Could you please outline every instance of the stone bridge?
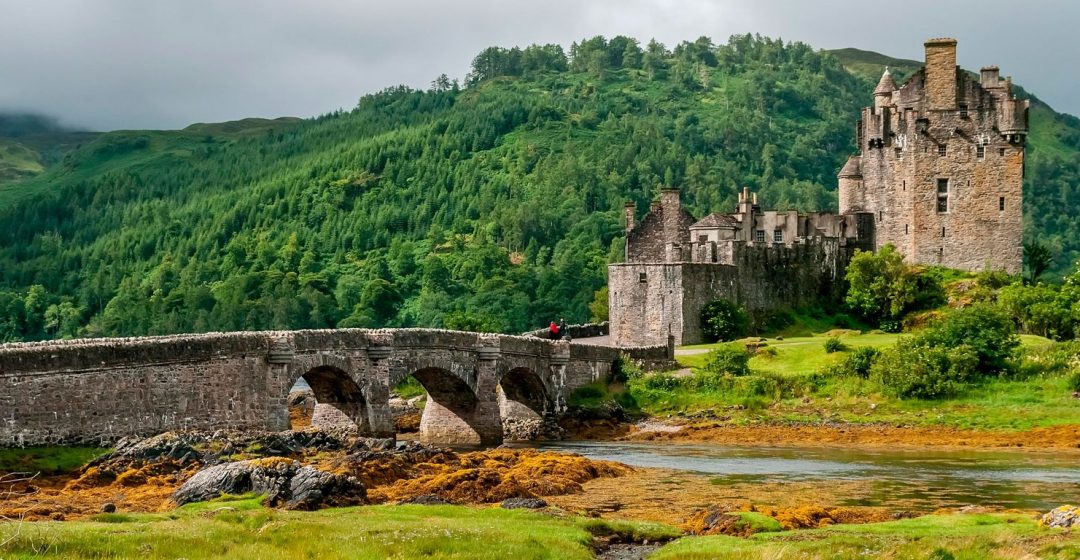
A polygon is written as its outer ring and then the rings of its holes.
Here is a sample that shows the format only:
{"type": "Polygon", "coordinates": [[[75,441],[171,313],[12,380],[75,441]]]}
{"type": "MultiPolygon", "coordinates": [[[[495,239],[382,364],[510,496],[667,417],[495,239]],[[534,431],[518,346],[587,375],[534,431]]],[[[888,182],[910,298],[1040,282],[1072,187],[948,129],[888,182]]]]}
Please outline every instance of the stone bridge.
{"type": "Polygon", "coordinates": [[[284,430],[290,427],[287,405],[290,390],[301,377],[311,386],[317,400],[316,423],[354,423],[362,434],[379,437],[395,436],[389,405],[392,388],[411,374],[429,393],[420,428],[421,441],[446,444],[496,444],[503,441],[504,423],[539,423],[564,411],[572,390],[609,377],[620,352],[648,364],[671,360],[671,347],[615,348],[528,337],[424,329],[332,330],[220,333],[158,337],[59,341],[0,345],[0,447],[81,443],[104,444],[129,435],[149,435],[176,429],[245,429],[284,430]]]}

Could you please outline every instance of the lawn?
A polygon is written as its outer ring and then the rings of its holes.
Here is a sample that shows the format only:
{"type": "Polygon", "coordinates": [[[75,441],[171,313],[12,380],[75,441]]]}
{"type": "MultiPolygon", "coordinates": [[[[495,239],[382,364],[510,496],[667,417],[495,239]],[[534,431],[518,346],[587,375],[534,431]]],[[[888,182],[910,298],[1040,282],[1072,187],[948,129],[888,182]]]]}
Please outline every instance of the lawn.
{"type": "MultiPolygon", "coordinates": [[[[668,385],[645,378],[632,380],[620,400],[645,413],[663,416],[710,412],[735,424],[767,422],[841,422],[999,430],[1018,430],[1080,423],[1080,407],[1068,386],[1066,378],[1060,375],[1040,375],[1019,379],[998,379],[971,386],[954,398],[939,400],[901,400],[884,395],[878,383],[857,377],[830,375],[827,367],[842,360],[852,349],[870,346],[884,350],[905,335],[847,331],[837,335],[846,350],[829,354],[825,349],[826,335],[782,339],[764,339],[765,346],[749,361],[752,375],[721,380],[721,386],[668,385]]],[[[681,366],[696,370],[704,366],[708,352],[676,356],[681,366]]],[[[1053,344],[1047,338],[1025,335],[1020,338],[1025,348],[1034,349],[1053,344]]],[[[685,346],[680,351],[705,351],[717,348],[717,344],[685,346]]]]}
{"type": "Polygon", "coordinates": [[[649,560],[798,559],[837,559],[893,558],[934,560],[1043,559],[1080,559],[1080,534],[1041,527],[1031,516],[1016,514],[982,514],[978,515],[937,515],[883,523],[860,525],[839,525],[821,529],[774,533],[760,533],[747,538],[720,536],[684,538],[664,547],[649,560]]]}
{"type": "Polygon", "coordinates": [[[38,558],[65,559],[116,558],[144,558],[153,559],[256,558],[263,560],[312,558],[345,559],[430,558],[439,559],[592,559],[592,535],[617,533],[652,539],[669,539],[679,535],[675,529],[661,525],[560,517],[526,511],[454,506],[374,506],[328,509],[315,512],[289,512],[262,508],[257,497],[242,497],[186,506],[165,514],[101,514],[93,520],[58,523],[0,523],[0,558],[7,560],[38,558]]]}

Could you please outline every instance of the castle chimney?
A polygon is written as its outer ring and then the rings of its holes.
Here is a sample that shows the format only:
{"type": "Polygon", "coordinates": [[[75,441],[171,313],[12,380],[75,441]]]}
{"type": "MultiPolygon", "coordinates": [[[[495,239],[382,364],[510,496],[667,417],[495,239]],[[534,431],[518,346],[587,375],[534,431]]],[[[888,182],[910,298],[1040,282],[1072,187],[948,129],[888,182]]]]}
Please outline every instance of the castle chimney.
{"type": "Polygon", "coordinates": [[[636,224],[635,225],[636,203],[633,201],[626,201],[624,205],[624,209],[625,231],[628,233],[634,229],[636,224]]]}
{"type": "Polygon", "coordinates": [[[925,50],[926,92],[928,105],[930,110],[955,110],[957,105],[957,73],[956,54],[957,40],[949,38],[930,39],[924,44],[925,50]]]}
{"type": "Polygon", "coordinates": [[[758,193],[754,192],[752,195],[752,205],[756,207],[757,205],[758,207],[758,193]]]}
{"type": "Polygon", "coordinates": [[[1000,87],[999,67],[995,66],[986,66],[981,69],[980,82],[983,88],[988,89],[1000,87]]]}
{"type": "Polygon", "coordinates": [[[668,187],[661,190],[660,202],[663,219],[663,234],[665,246],[669,246],[669,253],[667,257],[667,262],[677,262],[682,260],[673,251],[687,232],[681,231],[681,212],[680,189],[668,187]]]}

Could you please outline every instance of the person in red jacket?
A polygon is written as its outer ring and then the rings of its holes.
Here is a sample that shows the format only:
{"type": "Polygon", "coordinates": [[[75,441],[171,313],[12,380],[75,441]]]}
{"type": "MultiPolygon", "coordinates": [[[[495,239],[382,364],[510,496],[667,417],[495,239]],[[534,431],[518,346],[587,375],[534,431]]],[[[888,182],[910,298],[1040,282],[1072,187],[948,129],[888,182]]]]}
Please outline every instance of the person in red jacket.
{"type": "Polygon", "coordinates": [[[560,337],[560,329],[558,325],[557,325],[555,321],[551,321],[549,328],[549,338],[552,340],[558,340],[560,337]]]}

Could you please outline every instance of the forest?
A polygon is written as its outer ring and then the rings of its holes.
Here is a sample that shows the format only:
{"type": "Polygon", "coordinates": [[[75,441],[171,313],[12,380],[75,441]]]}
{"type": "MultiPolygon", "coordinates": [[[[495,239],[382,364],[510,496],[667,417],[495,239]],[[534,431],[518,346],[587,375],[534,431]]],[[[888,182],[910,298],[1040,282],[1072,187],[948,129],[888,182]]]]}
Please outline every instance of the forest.
{"type": "MultiPolygon", "coordinates": [[[[685,203],[697,215],[733,207],[742,186],[760,192],[763,206],[835,211],[836,172],[854,148],[853,129],[860,107],[869,104],[876,75],[849,70],[839,56],[803,45],[744,34],[719,45],[705,37],[673,47],[623,37],[586,39],[565,50],[557,45],[484,49],[463,82],[439,75],[426,91],[400,86],[362,97],[354,108],[307,119],[257,119],[191,126],[180,131],[124,131],[78,136],[78,143],[42,158],[40,168],[0,178],[0,342],[80,336],[121,336],[228,330],[422,326],[519,333],[560,318],[576,323],[604,314],[606,263],[620,260],[623,252],[622,202],[633,199],[642,214],[662,186],[679,186],[685,203]]],[[[1050,246],[1055,259],[1047,277],[1060,278],[1080,256],[1080,121],[1034,101],[1027,173],[1026,236],[1050,246]]]]}

